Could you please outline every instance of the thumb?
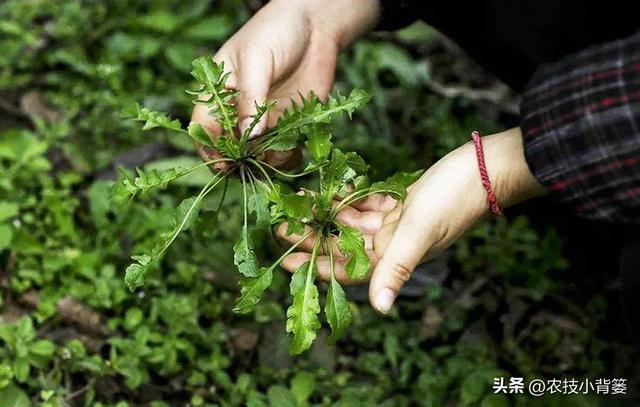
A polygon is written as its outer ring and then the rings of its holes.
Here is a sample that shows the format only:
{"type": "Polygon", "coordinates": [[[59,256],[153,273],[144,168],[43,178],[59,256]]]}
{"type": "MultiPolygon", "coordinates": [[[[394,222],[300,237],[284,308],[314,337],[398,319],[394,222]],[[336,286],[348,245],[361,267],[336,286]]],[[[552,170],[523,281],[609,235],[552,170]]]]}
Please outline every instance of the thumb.
{"type": "MultiPolygon", "coordinates": [[[[255,55],[269,50],[253,52],[250,56],[246,54],[241,58],[239,66],[241,67],[237,74],[238,82],[238,95],[236,99],[240,133],[242,133],[249,127],[253,120],[252,115],[255,115],[256,111],[255,103],[260,104],[265,103],[272,82],[273,68],[272,63],[268,62],[273,59],[267,55],[255,55]]],[[[265,130],[267,121],[267,113],[251,131],[251,137],[260,134],[265,130]]]]}
{"type": "Polygon", "coordinates": [[[369,296],[370,302],[374,309],[384,314],[388,313],[396,298],[401,288],[410,278],[416,266],[420,263],[427,251],[435,241],[435,228],[429,227],[426,220],[431,216],[416,205],[411,206],[407,205],[404,209],[389,243],[373,272],[369,287],[369,296]]]}

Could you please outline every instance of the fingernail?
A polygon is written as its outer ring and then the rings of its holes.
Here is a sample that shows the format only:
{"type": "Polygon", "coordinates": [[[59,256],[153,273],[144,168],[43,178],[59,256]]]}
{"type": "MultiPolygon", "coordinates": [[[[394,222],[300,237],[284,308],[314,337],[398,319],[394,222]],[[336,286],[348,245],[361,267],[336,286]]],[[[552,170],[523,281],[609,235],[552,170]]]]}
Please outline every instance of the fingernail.
{"type": "Polygon", "coordinates": [[[394,302],[396,295],[394,291],[389,288],[383,288],[377,293],[375,301],[376,307],[378,311],[382,313],[387,314],[394,302]]]}

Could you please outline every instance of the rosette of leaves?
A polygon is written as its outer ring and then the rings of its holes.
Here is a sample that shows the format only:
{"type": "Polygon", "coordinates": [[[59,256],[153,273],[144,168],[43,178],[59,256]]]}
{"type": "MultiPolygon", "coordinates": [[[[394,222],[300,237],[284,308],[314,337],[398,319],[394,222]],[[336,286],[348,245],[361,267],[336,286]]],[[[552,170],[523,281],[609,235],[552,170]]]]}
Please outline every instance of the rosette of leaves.
{"type": "MultiPolygon", "coordinates": [[[[174,220],[170,228],[159,235],[155,244],[149,251],[132,256],[133,263],[126,268],[125,282],[132,291],[143,284],[150,267],[158,261],[180,233],[188,229],[194,222],[204,198],[215,189],[224,187],[220,207],[223,203],[229,177],[236,176],[242,183],[243,223],[239,238],[234,247],[234,262],[240,274],[241,294],[233,311],[245,314],[253,310],[265,290],[271,283],[273,273],[283,259],[313,233],[318,236],[310,262],[294,273],[291,284],[293,302],[288,312],[287,331],[293,333],[292,353],[300,353],[310,346],[320,325],[318,291],[314,281],[317,270],[316,259],[321,250],[331,253],[331,236],[337,234],[339,249],[348,258],[347,271],[352,278],[365,278],[369,265],[360,231],[335,222],[335,216],[341,208],[375,193],[386,193],[402,200],[409,176],[399,175],[386,181],[369,185],[366,175],[367,166],[357,154],[340,152],[331,142],[331,121],[344,112],[350,117],[355,110],[363,107],[371,97],[363,91],[355,89],[347,96],[332,96],[322,103],[314,94],[295,103],[282,114],[275,126],[266,130],[262,136],[249,138],[253,129],[274,105],[270,103],[256,105],[256,112],[249,127],[242,133],[237,131],[238,118],[234,102],[236,92],[225,87],[229,73],[224,71],[224,65],[215,63],[210,57],[202,57],[193,61],[192,75],[200,85],[196,90],[187,92],[195,96],[194,103],[205,104],[222,129],[222,134],[212,142],[201,125],[192,122],[185,130],[179,120],[173,120],[166,115],[137,105],[126,112],[134,119],[144,122],[143,131],[158,127],[181,133],[197,142],[220,152],[221,158],[204,162],[193,167],[146,171],[138,169],[135,177],[124,171],[112,188],[111,199],[118,206],[155,188],[162,188],[202,167],[224,162],[224,168],[212,173],[211,178],[197,195],[183,200],[176,209],[174,220]],[[261,266],[253,247],[251,230],[267,228],[286,221],[289,232],[301,235],[301,239],[290,247],[282,256],[268,267],[261,266]],[[300,147],[304,143],[312,158],[304,170],[298,173],[283,172],[261,159],[266,151],[285,151],[300,147]],[[314,194],[308,191],[296,195],[283,181],[320,172],[320,190],[314,194]],[[341,197],[337,205],[333,204],[335,197],[341,197]]],[[[351,321],[347,300],[338,282],[332,277],[327,295],[325,314],[333,332],[331,340],[337,339],[351,321]]]]}
{"type": "Polygon", "coordinates": [[[226,162],[225,169],[213,173],[209,181],[196,196],[186,199],[178,206],[172,227],[160,236],[152,250],[132,256],[133,262],[126,270],[125,281],[131,290],[142,285],[151,265],[158,260],[180,233],[189,228],[198,214],[203,199],[216,188],[226,188],[226,182],[230,176],[237,175],[242,182],[244,215],[244,222],[240,238],[234,247],[234,260],[241,274],[246,277],[257,277],[260,271],[251,240],[250,227],[269,227],[269,199],[279,181],[273,179],[274,174],[284,178],[300,176],[315,171],[318,167],[311,167],[300,174],[287,174],[272,167],[260,158],[268,150],[283,151],[298,147],[301,143],[307,127],[320,123],[328,124],[337,114],[346,113],[350,116],[354,111],[367,103],[369,96],[363,91],[353,90],[348,97],[336,96],[323,103],[313,95],[295,104],[282,115],[276,126],[267,130],[264,135],[250,140],[249,134],[267,112],[272,108],[273,104],[256,105],[256,112],[249,127],[240,135],[237,130],[237,114],[234,102],[236,92],[225,88],[226,81],[230,73],[224,71],[224,65],[215,63],[210,57],[202,57],[193,61],[192,75],[200,85],[195,91],[186,91],[195,96],[194,103],[207,105],[222,129],[222,134],[213,142],[200,124],[192,123],[184,130],[179,120],[172,120],[166,114],[138,106],[124,112],[143,123],[143,130],[162,127],[188,136],[202,145],[216,149],[221,153],[222,158],[204,162],[191,168],[172,168],[161,171],[155,170],[147,172],[137,169],[137,176],[133,177],[123,170],[112,190],[111,199],[119,205],[155,188],[161,188],[203,166],[226,162]],[[256,224],[249,226],[249,211],[256,214],[256,224]]]}

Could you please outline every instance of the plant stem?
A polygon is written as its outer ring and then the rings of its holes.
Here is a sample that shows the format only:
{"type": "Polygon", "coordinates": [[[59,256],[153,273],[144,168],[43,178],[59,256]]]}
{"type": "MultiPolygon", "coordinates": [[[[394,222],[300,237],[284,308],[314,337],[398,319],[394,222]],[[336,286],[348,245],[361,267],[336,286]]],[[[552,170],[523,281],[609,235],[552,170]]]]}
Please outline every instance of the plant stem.
{"type": "MultiPolygon", "coordinates": [[[[308,298],[308,293],[307,291],[312,284],[315,277],[314,269],[316,265],[316,262],[319,249],[322,242],[320,235],[318,235],[314,243],[309,264],[309,268],[305,283],[305,289],[304,287],[305,292],[303,298],[308,298]]],[[[303,303],[302,310],[306,308],[303,303]]]]}
{"type": "Polygon", "coordinates": [[[201,168],[199,167],[215,164],[219,162],[231,162],[235,160],[228,158],[218,158],[220,159],[216,159],[204,162],[199,164],[192,168],[192,169],[201,168]]]}
{"type": "MultiPolygon", "coordinates": [[[[309,269],[307,272],[307,278],[304,284],[304,295],[301,297],[305,299],[310,297],[308,291],[312,284],[315,277],[314,269],[316,266],[316,260],[318,257],[318,250],[322,243],[322,239],[318,236],[313,244],[313,249],[311,252],[311,259],[309,259],[309,269]]],[[[302,309],[306,309],[306,306],[303,302],[302,309]]]]}
{"type": "Polygon", "coordinates": [[[244,222],[243,227],[245,231],[245,233],[248,227],[248,205],[247,188],[244,169],[245,168],[241,167],[240,170],[243,192],[243,202],[244,218],[244,222]]]}
{"type": "Polygon", "coordinates": [[[153,256],[153,260],[157,258],[170,246],[180,233],[184,227],[194,209],[210,191],[214,189],[220,182],[226,178],[227,173],[220,176],[214,176],[203,188],[199,194],[196,198],[184,217],[180,224],[175,230],[170,240],[164,245],[162,249],[153,256]]]}
{"type": "MultiPolygon", "coordinates": [[[[289,174],[279,170],[278,169],[263,161],[260,161],[261,164],[269,168],[280,175],[285,176],[283,177],[294,178],[304,176],[316,171],[317,170],[328,164],[326,163],[319,166],[313,167],[310,169],[301,173],[295,174],[289,174]]],[[[256,160],[250,159],[251,162],[257,162],[256,160]]]]}
{"type": "Polygon", "coordinates": [[[214,216],[214,223],[217,224],[217,222],[219,215],[221,209],[226,197],[227,189],[228,191],[229,178],[225,176],[225,181],[221,198],[214,216]]]}
{"type": "Polygon", "coordinates": [[[274,184],[272,180],[264,168],[260,163],[261,162],[251,159],[248,160],[248,161],[253,164],[261,171],[272,188],[274,187],[274,184]]]}
{"type": "Polygon", "coordinates": [[[215,164],[221,162],[230,162],[234,161],[234,160],[227,158],[221,158],[219,159],[211,160],[204,162],[198,164],[190,168],[185,172],[175,179],[180,178],[191,173],[196,170],[205,166],[207,166],[215,164]]]}
{"type": "Polygon", "coordinates": [[[330,277],[333,281],[335,278],[334,262],[333,247],[333,239],[330,238],[328,239],[329,243],[329,247],[328,252],[330,263],[329,268],[330,266],[330,277]]]}
{"type": "Polygon", "coordinates": [[[305,240],[314,232],[310,231],[295,243],[276,260],[269,269],[272,271],[290,254],[305,240]]]}
{"type": "Polygon", "coordinates": [[[247,169],[249,177],[249,181],[250,181],[253,193],[255,194],[257,193],[256,188],[254,182],[255,179],[256,181],[256,177],[255,176],[249,167],[245,168],[247,169]]]}

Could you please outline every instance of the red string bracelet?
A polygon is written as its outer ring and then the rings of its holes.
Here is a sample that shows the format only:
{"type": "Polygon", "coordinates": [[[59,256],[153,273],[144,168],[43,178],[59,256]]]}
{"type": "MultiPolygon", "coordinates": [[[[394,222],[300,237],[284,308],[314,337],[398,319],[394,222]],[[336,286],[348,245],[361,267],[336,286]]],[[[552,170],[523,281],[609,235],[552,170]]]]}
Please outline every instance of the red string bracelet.
{"type": "Polygon", "coordinates": [[[487,193],[487,198],[491,212],[496,216],[501,216],[502,212],[498,204],[497,198],[492,189],[485,163],[483,148],[481,137],[478,131],[474,131],[470,134],[474,143],[476,152],[478,166],[482,183],[483,186],[487,193]]]}

